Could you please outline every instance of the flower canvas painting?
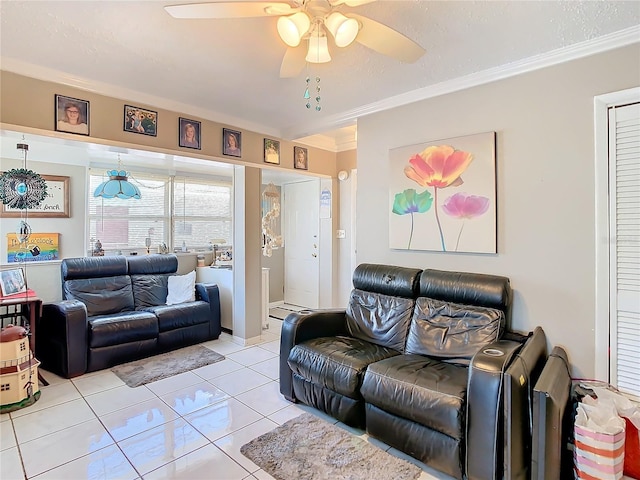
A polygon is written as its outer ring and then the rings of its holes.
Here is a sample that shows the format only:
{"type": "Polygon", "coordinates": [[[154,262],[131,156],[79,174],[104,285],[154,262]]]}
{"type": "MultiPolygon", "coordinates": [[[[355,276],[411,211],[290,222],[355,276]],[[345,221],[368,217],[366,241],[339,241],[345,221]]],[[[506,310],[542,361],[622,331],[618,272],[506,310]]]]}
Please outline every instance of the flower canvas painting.
{"type": "Polygon", "coordinates": [[[389,234],[390,248],[394,249],[478,253],[496,253],[496,209],[495,132],[477,134],[390,149],[389,234]]]}

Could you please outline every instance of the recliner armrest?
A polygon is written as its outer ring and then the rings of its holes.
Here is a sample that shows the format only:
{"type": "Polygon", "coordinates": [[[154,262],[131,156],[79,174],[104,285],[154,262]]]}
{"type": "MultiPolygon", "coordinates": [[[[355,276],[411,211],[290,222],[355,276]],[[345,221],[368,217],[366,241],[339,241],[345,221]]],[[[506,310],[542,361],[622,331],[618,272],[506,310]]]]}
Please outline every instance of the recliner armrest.
{"type": "Polygon", "coordinates": [[[517,342],[506,340],[498,340],[485,347],[474,356],[469,367],[467,391],[466,459],[466,469],[468,479],[498,479],[502,468],[502,454],[503,450],[502,427],[502,396],[504,372],[514,356],[522,345],[517,342]]]}
{"type": "Polygon", "coordinates": [[[78,300],[65,300],[60,302],[43,304],[43,313],[38,322],[36,333],[36,356],[42,363],[43,367],[66,378],[71,378],[84,374],[87,369],[88,335],[89,330],[86,306],[78,300]]]}
{"type": "Polygon", "coordinates": [[[293,375],[287,361],[291,350],[295,345],[314,338],[342,335],[349,335],[347,327],[345,309],[332,309],[330,310],[307,311],[295,312],[288,315],[285,319],[282,326],[280,344],[280,391],[289,401],[295,401],[295,396],[293,390],[293,375]]]}
{"type": "Polygon", "coordinates": [[[196,289],[196,299],[200,299],[208,303],[209,303],[211,315],[210,322],[210,332],[211,338],[218,338],[221,332],[221,313],[220,304],[219,287],[215,284],[196,283],[195,287],[196,289]]]}

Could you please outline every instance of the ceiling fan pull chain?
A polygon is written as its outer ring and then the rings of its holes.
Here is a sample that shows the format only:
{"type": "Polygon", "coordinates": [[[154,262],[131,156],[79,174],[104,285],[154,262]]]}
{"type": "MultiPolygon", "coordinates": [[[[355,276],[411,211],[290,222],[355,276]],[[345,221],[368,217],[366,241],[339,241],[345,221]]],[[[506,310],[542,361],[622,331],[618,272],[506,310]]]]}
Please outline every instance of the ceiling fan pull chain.
{"type": "Polygon", "coordinates": [[[316,98],[315,96],[316,103],[315,110],[319,112],[321,109],[320,100],[321,102],[320,91],[321,91],[320,84],[320,76],[316,77],[316,98]]]}
{"type": "Polygon", "coordinates": [[[309,85],[310,79],[307,75],[306,80],[306,87],[304,93],[304,98],[306,101],[306,108],[309,109],[311,108],[310,100],[309,85]]]}

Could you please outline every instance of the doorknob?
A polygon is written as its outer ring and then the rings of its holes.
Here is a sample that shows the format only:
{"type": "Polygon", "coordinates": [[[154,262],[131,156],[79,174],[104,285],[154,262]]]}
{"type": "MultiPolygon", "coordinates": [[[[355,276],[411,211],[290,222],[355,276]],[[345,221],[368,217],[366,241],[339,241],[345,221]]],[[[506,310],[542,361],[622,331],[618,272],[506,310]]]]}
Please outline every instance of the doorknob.
{"type": "Polygon", "coordinates": [[[314,253],[313,252],[312,257],[316,258],[318,256],[316,255],[318,254],[314,253]]]}

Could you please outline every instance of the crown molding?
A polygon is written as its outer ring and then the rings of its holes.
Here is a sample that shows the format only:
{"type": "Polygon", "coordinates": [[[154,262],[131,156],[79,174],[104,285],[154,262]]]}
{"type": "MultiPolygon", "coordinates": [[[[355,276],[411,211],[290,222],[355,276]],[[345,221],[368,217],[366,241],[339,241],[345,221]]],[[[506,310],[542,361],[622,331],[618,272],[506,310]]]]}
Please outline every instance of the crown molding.
{"type": "Polygon", "coordinates": [[[178,112],[187,112],[191,115],[223,124],[281,138],[294,140],[307,145],[335,152],[356,149],[356,142],[353,136],[336,139],[319,133],[355,125],[357,118],[397,107],[503,79],[640,42],[640,24],[617,32],[483,71],[445,81],[391,97],[315,121],[289,127],[281,131],[221,112],[214,111],[102,82],[93,81],[66,73],[14,59],[0,56],[0,67],[4,70],[42,80],[61,84],[102,95],[109,96],[178,112]]]}
{"type": "Polygon", "coordinates": [[[316,121],[284,129],[283,136],[289,138],[304,137],[320,131],[325,131],[352,125],[360,117],[431,98],[477,86],[566,62],[637,43],[640,43],[640,24],[613,33],[510,63],[468,75],[448,80],[398,95],[316,121]]]}

